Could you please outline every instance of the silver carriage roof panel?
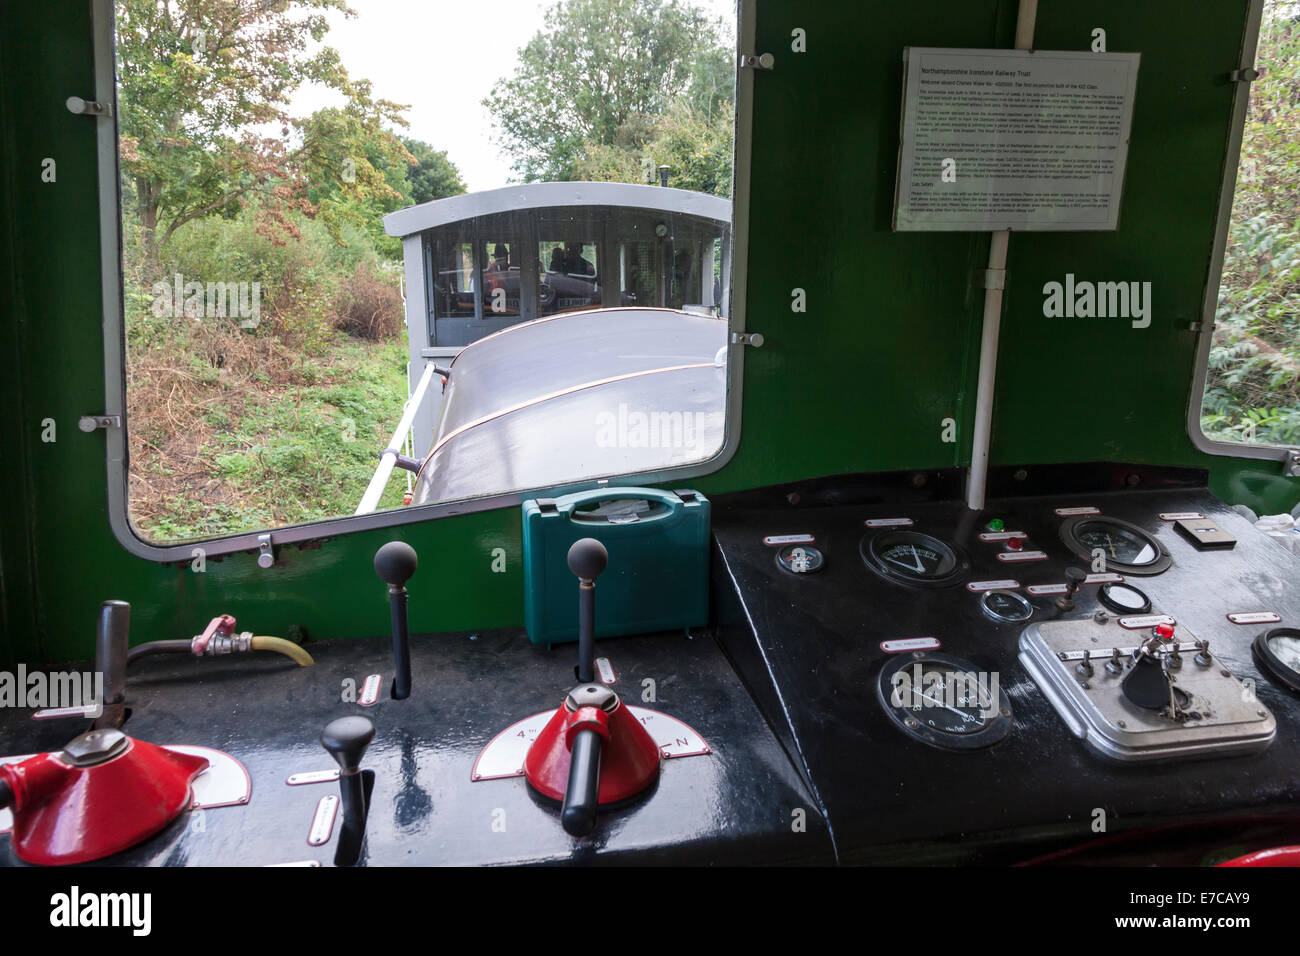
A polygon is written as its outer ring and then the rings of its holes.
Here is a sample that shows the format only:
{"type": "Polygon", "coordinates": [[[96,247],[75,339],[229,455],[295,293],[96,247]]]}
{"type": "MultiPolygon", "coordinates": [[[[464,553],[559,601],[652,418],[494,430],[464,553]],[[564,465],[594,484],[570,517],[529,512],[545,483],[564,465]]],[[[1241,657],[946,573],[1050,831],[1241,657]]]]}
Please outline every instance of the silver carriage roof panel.
{"type": "Polygon", "coordinates": [[[656,471],[710,457],[721,448],[725,422],[727,321],[663,309],[612,309],[560,315],[518,325],[465,347],[453,362],[434,443],[419,476],[414,502],[421,503],[556,486],[594,478],[656,471]]]}
{"type": "Polygon", "coordinates": [[[482,216],[545,208],[601,206],[635,208],[668,214],[683,214],[730,224],[733,207],[729,199],[697,192],[667,187],[605,182],[560,182],[525,184],[459,195],[404,208],[388,214],[383,219],[386,234],[395,237],[404,237],[442,226],[482,216]]]}
{"type": "Polygon", "coordinates": [[[665,309],[619,308],[562,314],[515,325],[464,347],[453,361],[432,446],[472,422],[536,400],[591,383],[649,371],[701,363],[726,362],[727,321],[665,309]]]}

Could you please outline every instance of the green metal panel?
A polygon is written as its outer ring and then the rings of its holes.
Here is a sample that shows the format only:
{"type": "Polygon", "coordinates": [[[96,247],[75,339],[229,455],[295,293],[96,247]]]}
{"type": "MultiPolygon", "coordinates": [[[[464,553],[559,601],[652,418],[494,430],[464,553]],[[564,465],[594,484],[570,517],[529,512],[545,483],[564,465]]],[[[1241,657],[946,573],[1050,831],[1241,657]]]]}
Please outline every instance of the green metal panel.
{"type": "MultiPolygon", "coordinates": [[[[0,266],[3,288],[0,475],[0,587],[4,602],[0,662],[88,657],[99,601],[113,596],[133,603],[135,641],[188,636],[222,610],[263,634],[299,625],[315,638],[385,634],[388,604],[370,563],[377,546],[396,536],[418,548],[422,566],[411,584],[411,626],[418,632],[512,625],[523,622],[520,512],[516,507],[333,539],[314,550],[284,549],[275,568],[261,571],[249,554],[208,562],[206,573],[155,565],[127,554],[107,528],[103,435],[77,432],[78,415],[103,410],[94,120],[68,114],[63,100],[93,90],[89,5],[83,0],[51,0],[42,4],[6,4],[0,15],[0,266]],[[57,160],[57,183],[41,183],[41,161],[57,160]],[[45,418],[57,421],[57,442],[40,441],[45,418]],[[497,548],[505,553],[506,571],[492,571],[497,548]]],[[[987,262],[986,235],[891,233],[903,45],[1009,47],[1016,13],[1012,0],[945,0],[921,4],[765,0],[759,9],[758,51],[776,54],[776,70],[756,75],[747,327],[765,334],[766,345],[746,355],[742,443],[729,466],[688,483],[708,493],[837,472],[964,464],[968,460],[982,293],[970,288],[969,273],[987,262]],[[942,443],[940,422],[957,418],[959,442],[942,443]],[[807,30],[808,53],[791,53],[790,33],[807,30]],[[807,312],[790,311],[794,288],[807,290],[807,312]]],[[[1037,48],[1084,49],[1094,25],[1108,28],[1110,48],[1144,54],[1121,228],[1117,234],[1012,237],[993,447],[995,463],[1125,459],[1210,467],[1216,493],[1270,511],[1290,508],[1300,491],[1271,464],[1205,456],[1192,447],[1184,426],[1196,341],[1184,327],[1197,317],[1206,280],[1233,93],[1226,81],[1244,30],[1246,0],[1200,5],[1193,17],[1176,1],[1075,3],[1041,0],[1037,48]],[[1041,285],[1068,272],[1087,278],[1152,280],[1156,310],[1151,329],[1135,330],[1041,317],[1041,285]]]]}

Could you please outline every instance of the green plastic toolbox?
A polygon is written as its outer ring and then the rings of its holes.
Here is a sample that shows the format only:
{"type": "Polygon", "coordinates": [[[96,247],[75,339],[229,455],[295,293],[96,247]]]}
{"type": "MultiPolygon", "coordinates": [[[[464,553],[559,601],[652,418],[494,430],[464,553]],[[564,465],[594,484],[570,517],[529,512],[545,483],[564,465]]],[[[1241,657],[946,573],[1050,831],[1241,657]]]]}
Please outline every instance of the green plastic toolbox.
{"type": "Polygon", "coordinates": [[[550,499],[526,500],[523,504],[523,537],[526,628],[532,643],[548,645],[577,641],[578,582],[567,566],[567,552],[572,543],[587,536],[603,542],[609,553],[609,565],[596,581],[596,638],[703,626],[707,623],[710,504],[704,496],[691,490],[666,491],[635,486],[587,491],[550,499]]]}

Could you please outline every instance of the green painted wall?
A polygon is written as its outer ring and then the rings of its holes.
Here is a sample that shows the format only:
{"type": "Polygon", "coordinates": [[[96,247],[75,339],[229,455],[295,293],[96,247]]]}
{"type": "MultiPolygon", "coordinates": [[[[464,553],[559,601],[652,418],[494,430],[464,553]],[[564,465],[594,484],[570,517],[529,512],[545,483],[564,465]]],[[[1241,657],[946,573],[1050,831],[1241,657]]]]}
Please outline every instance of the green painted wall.
{"type": "MultiPolygon", "coordinates": [[[[413,627],[436,631],[521,623],[520,529],[515,508],[333,539],[315,550],[284,549],[268,572],[244,554],[209,563],[204,575],[134,559],[114,540],[107,526],[103,436],[77,432],[76,418],[103,406],[94,121],[67,113],[64,98],[92,92],[89,4],[84,0],[50,0],[40,5],[8,4],[0,15],[0,346],[4,416],[0,416],[0,588],[3,604],[0,662],[54,660],[90,654],[97,604],[110,596],[132,602],[134,641],[187,636],[221,610],[265,634],[301,624],[313,638],[382,635],[388,627],[386,601],[369,563],[376,547],[395,535],[411,542],[422,555],[411,604],[413,627]],[[507,551],[509,572],[491,574],[490,553],[499,546],[507,551]],[[41,161],[57,160],[57,183],[41,183],[41,161]],[[40,441],[45,418],[57,421],[57,442],[40,441]]],[[[903,46],[1010,46],[1016,4],[959,0],[912,4],[762,0],[757,48],[777,55],[777,70],[756,76],[748,328],[767,337],[746,359],[742,442],[730,465],[693,483],[711,493],[823,474],[967,463],[982,293],[969,288],[968,275],[987,261],[988,237],[958,234],[895,234],[890,232],[903,46]],[[949,416],[961,423],[957,445],[940,442],[940,421],[949,416]],[[807,30],[808,53],[790,53],[790,30],[807,30]],[[808,290],[807,312],[789,310],[793,288],[808,290]]],[[[1197,317],[1206,281],[1233,92],[1226,81],[1244,32],[1245,0],[1219,0],[1191,16],[1175,1],[1079,3],[1041,0],[1036,46],[1045,49],[1086,49],[1092,27],[1107,27],[1111,49],[1143,52],[1122,227],[1113,234],[1012,237],[992,454],[1002,463],[1109,459],[1207,466],[1220,496],[1267,510],[1290,509],[1300,492],[1274,465],[1203,456],[1192,447],[1184,426],[1196,342],[1186,326],[1197,317]],[[1152,281],[1156,317],[1146,331],[1093,320],[1044,320],[1041,287],[1068,272],[1083,278],[1152,281]]]]}

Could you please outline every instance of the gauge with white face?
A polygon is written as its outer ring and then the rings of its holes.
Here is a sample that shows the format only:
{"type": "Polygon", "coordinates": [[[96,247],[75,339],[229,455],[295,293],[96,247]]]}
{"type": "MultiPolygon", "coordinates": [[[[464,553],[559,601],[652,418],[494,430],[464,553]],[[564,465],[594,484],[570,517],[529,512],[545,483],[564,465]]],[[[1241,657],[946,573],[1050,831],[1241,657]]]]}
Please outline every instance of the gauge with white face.
{"type": "Polygon", "coordinates": [[[904,530],[887,530],[874,533],[863,538],[860,544],[860,552],[866,564],[879,574],[893,581],[920,586],[945,586],[961,580],[969,570],[969,563],[961,552],[953,546],[932,536],[917,532],[904,530]]]}
{"type": "Polygon", "coordinates": [[[1275,628],[1260,635],[1255,640],[1253,648],[1258,658],[1272,676],[1293,690],[1300,691],[1300,629],[1290,628],[1275,628]]]}
{"type": "Polygon", "coordinates": [[[1027,599],[1017,593],[1006,590],[992,590],[984,593],[981,597],[981,607],[986,615],[1000,623],[1019,623],[1029,620],[1033,613],[1033,607],[1027,599]]]}

